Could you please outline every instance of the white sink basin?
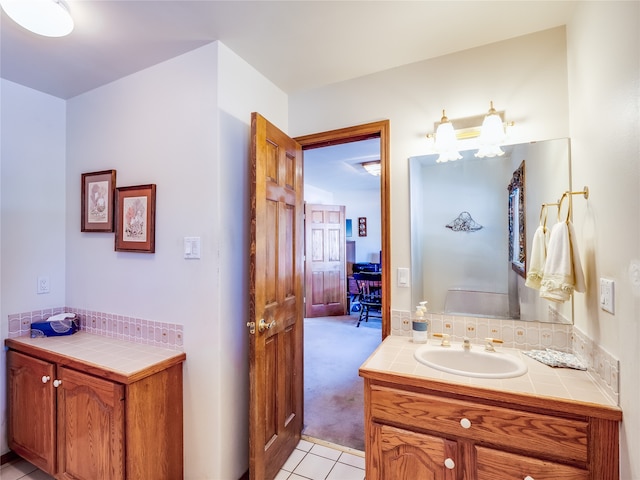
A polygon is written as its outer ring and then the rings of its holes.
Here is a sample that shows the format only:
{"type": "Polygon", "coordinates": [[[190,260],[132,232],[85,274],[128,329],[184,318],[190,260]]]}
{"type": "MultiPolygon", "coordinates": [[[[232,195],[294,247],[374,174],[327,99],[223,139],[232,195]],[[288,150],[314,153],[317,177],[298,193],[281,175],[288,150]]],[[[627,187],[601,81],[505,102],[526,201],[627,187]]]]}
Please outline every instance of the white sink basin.
{"type": "Polygon", "coordinates": [[[449,373],[470,377],[499,379],[504,378],[511,378],[521,376],[527,372],[527,367],[520,358],[501,352],[487,352],[480,346],[475,345],[469,350],[464,350],[461,345],[453,345],[449,347],[444,347],[437,345],[425,345],[416,349],[414,356],[417,361],[432,368],[449,373]]]}

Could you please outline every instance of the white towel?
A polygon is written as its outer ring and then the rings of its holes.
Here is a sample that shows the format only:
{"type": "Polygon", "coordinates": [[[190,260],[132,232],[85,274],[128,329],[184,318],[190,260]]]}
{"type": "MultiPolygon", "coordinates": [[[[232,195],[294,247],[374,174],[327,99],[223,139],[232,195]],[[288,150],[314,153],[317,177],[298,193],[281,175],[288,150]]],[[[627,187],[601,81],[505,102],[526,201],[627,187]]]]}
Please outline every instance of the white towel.
{"type": "Polygon", "coordinates": [[[539,225],[534,234],[530,256],[528,260],[528,269],[525,284],[528,287],[539,290],[543,276],[547,253],[547,230],[543,225],[539,225]]]}
{"type": "Polygon", "coordinates": [[[540,296],[549,300],[557,302],[564,302],[570,299],[573,291],[584,292],[585,288],[584,276],[579,255],[574,228],[571,222],[560,222],[552,227],[547,253],[543,277],[540,288],[540,296]]]}

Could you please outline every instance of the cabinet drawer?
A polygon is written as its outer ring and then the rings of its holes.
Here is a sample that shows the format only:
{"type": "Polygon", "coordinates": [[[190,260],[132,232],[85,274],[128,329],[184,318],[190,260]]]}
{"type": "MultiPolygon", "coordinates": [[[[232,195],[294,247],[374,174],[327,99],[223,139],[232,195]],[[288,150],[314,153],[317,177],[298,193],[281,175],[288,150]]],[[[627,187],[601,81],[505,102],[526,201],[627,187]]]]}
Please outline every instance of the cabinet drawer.
{"type": "Polygon", "coordinates": [[[589,475],[587,471],[569,466],[537,459],[476,446],[477,474],[477,480],[521,480],[529,477],[536,480],[589,480],[589,475]]]}
{"type": "Polygon", "coordinates": [[[521,451],[525,453],[547,455],[553,458],[566,458],[581,464],[587,464],[587,442],[588,425],[587,421],[574,420],[492,406],[418,393],[404,391],[372,384],[371,389],[371,415],[375,421],[394,424],[436,432],[444,435],[470,439],[477,443],[487,443],[521,451]]]}

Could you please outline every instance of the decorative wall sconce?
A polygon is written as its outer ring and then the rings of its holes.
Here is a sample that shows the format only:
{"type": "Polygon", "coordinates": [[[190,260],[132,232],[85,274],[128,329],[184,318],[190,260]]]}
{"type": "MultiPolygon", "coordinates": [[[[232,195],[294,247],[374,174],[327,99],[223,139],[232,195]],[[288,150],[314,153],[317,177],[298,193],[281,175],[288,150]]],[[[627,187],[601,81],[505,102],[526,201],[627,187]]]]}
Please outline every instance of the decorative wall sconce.
{"type": "Polygon", "coordinates": [[[444,109],[441,121],[434,124],[435,134],[430,133],[425,136],[430,139],[435,139],[434,148],[436,152],[440,154],[437,160],[438,163],[460,159],[458,141],[477,138],[479,149],[475,156],[481,158],[499,156],[505,154],[499,146],[506,140],[505,127],[513,126],[515,122],[504,122],[505,111],[495,111],[492,101],[490,103],[490,108],[487,114],[450,120],[446,117],[444,109]]]}
{"type": "Polygon", "coordinates": [[[380,160],[376,160],[378,161],[371,161],[365,162],[361,164],[364,169],[370,174],[374,176],[380,176],[381,172],[381,167],[380,160]]]}

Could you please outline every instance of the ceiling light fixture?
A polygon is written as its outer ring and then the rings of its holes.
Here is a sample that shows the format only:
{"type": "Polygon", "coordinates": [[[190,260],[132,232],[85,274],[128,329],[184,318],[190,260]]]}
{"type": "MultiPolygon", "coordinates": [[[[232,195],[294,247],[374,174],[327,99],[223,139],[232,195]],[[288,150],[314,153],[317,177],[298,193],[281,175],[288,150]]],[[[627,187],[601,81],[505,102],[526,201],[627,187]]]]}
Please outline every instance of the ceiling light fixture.
{"type": "Polygon", "coordinates": [[[32,32],[43,36],[52,37],[60,37],[68,35],[74,29],[74,23],[67,5],[63,0],[0,0],[0,5],[7,15],[14,21],[24,28],[32,32]]]}
{"type": "Polygon", "coordinates": [[[483,122],[478,140],[480,147],[475,156],[479,158],[500,156],[504,155],[504,151],[500,147],[505,138],[505,131],[503,121],[497,113],[493,106],[493,102],[491,100],[489,111],[483,122]]]}
{"type": "Polygon", "coordinates": [[[438,163],[443,163],[449,161],[454,161],[462,158],[457,148],[457,141],[455,132],[452,124],[446,116],[444,108],[443,110],[441,122],[437,129],[435,137],[435,149],[440,154],[437,160],[438,163]]]}
{"type": "Polygon", "coordinates": [[[381,174],[381,164],[379,160],[375,161],[373,161],[365,162],[361,164],[366,171],[370,174],[374,176],[380,176],[381,174]]]}

